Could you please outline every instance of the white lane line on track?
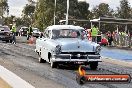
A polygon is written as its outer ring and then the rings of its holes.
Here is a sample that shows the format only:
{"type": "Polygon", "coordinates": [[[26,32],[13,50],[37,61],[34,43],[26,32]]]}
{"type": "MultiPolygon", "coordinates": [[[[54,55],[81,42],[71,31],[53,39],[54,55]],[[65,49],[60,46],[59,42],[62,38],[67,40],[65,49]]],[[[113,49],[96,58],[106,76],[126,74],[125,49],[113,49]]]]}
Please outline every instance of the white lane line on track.
{"type": "Polygon", "coordinates": [[[36,88],[34,87],[28,83],[24,80],[19,77],[15,74],[8,70],[2,66],[0,66],[0,77],[4,80],[13,88],[36,88]]]}

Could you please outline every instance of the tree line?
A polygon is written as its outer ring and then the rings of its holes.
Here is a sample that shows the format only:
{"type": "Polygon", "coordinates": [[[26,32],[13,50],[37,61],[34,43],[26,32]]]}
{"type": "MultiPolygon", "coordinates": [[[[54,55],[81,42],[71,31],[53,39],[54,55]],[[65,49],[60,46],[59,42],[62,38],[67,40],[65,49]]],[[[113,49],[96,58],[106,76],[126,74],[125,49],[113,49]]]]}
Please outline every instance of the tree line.
{"type": "MultiPolygon", "coordinates": [[[[57,25],[59,20],[64,20],[66,17],[65,13],[66,15],[67,0],[56,0],[56,8],[55,5],[55,0],[39,0],[36,2],[33,1],[35,0],[29,0],[27,1],[31,3],[29,4],[27,4],[23,9],[22,13],[22,17],[21,18],[17,18],[15,19],[19,20],[17,24],[20,25],[27,25],[27,26],[31,24],[36,27],[37,27],[42,30],[48,26],[54,24],[54,11],[56,16],[56,18],[55,16],[56,22],[57,25]]],[[[85,2],[78,2],[78,0],[69,0],[70,5],[69,10],[69,19],[82,19],[89,20],[101,17],[114,17],[126,19],[132,19],[132,8],[128,0],[120,0],[120,6],[119,6],[114,10],[111,8],[110,8],[109,4],[105,3],[101,3],[98,5],[94,7],[90,10],[89,9],[90,4],[85,2]]],[[[103,29],[115,29],[116,25],[115,24],[107,25],[109,24],[104,24],[102,25],[103,29]],[[111,28],[112,27],[114,28],[111,28]]],[[[8,22],[9,17],[8,18],[5,23],[10,23],[8,22]]],[[[129,25],[128,28],[131,28],[131,25],[129,25]]],[[[9,6],[5,4],[5,7],[9,6]]],[[[8,9],[4,9],[5,12],[8,9]]],[[[9,18],[12,19],[12,16],[9,18]]],[[[121,26],[122,29],[122,25],[118,25],[121,26]]],[[[6,2],[8,1],[6,0],[5,0],[6,2]]],[[[1,3],[0,6],[1,8],[1,3]]]]}

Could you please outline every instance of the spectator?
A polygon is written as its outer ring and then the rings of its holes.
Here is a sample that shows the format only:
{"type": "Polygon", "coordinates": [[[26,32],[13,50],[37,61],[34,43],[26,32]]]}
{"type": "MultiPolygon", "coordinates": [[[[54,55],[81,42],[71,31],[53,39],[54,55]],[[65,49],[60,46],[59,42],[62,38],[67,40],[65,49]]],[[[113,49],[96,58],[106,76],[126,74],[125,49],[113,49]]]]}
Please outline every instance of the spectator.
{"type": "Polygon", "coordinates": [[[30,37],[31,39],[32,33],[33,31],[31,26],[30,26],[27,31],[27,39],[28,41],[30,37]]]}
{"type": "Polygon", "coordinates": [[[13,25],[11,31],[13,35],[13,38],[12,43],[15,44],[16,44],[16,27],[17,26],[13,25]]]}
{"type": "Polygon", "coordinates": [[[91,30],[92,42],[97,42],[98,29],[97,26],[93,26],[91,30]]]}
{"type": "Polygon", "coordinates": [[[113,37],[110,31],[109,30],[107,34],[108,38],[108,45],[112,46],[110,45],[112,45],[113,37]]]}

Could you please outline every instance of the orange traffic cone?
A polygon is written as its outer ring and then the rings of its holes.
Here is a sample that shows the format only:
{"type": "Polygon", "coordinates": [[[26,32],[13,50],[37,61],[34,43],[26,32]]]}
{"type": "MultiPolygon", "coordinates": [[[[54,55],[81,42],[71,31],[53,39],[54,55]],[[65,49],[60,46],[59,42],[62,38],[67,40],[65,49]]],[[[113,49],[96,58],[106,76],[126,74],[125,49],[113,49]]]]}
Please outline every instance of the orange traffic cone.
{"type": "Polygon", "coordinates": [[[34,38],[32,36],[30,39],[29,37],[28,44],[33,44],[34,42],[34,38]]]}

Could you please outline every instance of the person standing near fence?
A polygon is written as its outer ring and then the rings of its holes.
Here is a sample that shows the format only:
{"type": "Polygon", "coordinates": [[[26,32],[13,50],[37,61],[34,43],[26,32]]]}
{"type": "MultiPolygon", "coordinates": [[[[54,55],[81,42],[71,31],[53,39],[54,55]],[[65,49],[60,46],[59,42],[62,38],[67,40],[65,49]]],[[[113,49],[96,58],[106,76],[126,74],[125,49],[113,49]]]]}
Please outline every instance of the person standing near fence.
{"type": "Polygon", "coordinates": [[[108,45],[111,46],[113,41],[113,37],[111,32],[109,30],[107,34],[108,38],[108,45]]]}
{"type": "Polygon", "coordinates": [[[119,39],[120,37],[118,32],[117,31],[116,29],[114,36],[115,43],[114,41],[115,46],[118,46],[119,44],[119,39]]]}
{"type": "Polygon", "coordinates": [[[92,42],[97,42],[98,29],[98,27],[97,26],[93,26],[91,29],[92,42]]]}

